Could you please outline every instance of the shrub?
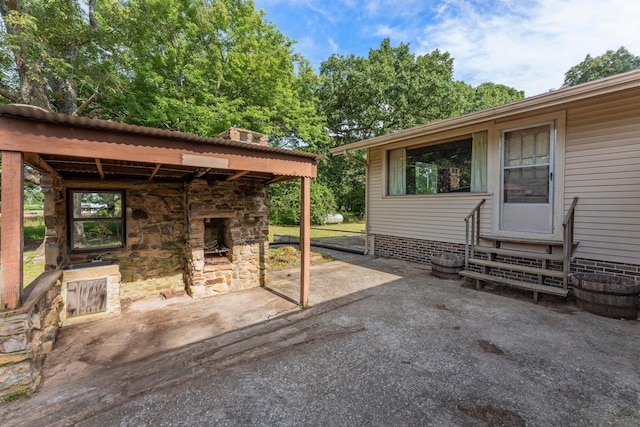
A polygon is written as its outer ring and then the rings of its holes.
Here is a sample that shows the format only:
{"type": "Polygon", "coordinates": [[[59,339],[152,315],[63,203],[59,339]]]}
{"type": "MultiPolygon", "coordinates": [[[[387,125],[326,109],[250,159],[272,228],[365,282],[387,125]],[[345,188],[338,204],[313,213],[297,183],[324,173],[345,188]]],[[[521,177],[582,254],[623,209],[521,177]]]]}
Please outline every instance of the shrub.
{"type": "MultiPolygon", "coordinates": [[[[269,189],[270,205],[270,222],[273,224],[286,225],[297,225],[300,221],[300,201],[301,193],[299,181],[291,181],[283,183],[271,185],[269,189]]],[[[325,185],[316,181],[312,181],[311,186],[311,223],[315,225],[323,224],[327,215],[336,211],[336,201],[330,189],[325,185]]]]}

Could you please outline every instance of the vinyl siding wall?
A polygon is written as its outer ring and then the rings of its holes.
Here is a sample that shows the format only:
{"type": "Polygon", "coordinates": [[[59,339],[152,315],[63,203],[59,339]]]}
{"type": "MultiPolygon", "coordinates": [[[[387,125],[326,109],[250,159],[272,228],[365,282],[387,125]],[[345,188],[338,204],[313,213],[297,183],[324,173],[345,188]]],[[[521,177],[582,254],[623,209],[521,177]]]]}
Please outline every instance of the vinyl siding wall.
{"type": "Polygon", "coordinates": [[[609,97],[598,102],[578,105],[568,110],[565,164],[565,207],[566,209],[575,195],[579,197],[576,213],[575,239],[581,242],[574,256],[581,258],[632,264],[640,264],[640,94],[637,90],[635,95],[624,98],[609,97]]]}
{"type": "Polygon", "coordinates": [[[464,244],[465,240],[465,218],[481,199],[487,199],[481,213],[481,230],[488,231],[491,226],[491,196],[486,194],[464,193],[433,195],[385,196],[384,167],[384,151],[381,147],[370,150],[369,209],[369,228],[370,234],[376,234],[464,244]]]}
{"type": "MultiPolygon", "coordinates": [[[[581,243],[574,254],[576,258],[640,265],[640,89],[628,92],[624,97],[617,95],[566,106],[564,181],[562,216],[576,195],[580,198],[576,210],[575,239],[581,243]]],[[[385,196],[384,150],[412,143],[395,144],[369,149],[370,174],[369,179],[369,234],[403,237],[462,244],[465,240],[465,218],[481,199],[487,199],[481,211],[481,233],[492,233],[492,200],[499,185],[499,171],[498,148],[501,124],[486,123],[472,130],[460,129],[459,135],[469,134],[473,130],[489,129],[489,194],[466,193],[437,195],[385,196]]],[[[443,136],[433,135],[414,142],[418,143],[436,139],[443,136]]],[[[556,108],[556,112],[564,109],[556,108]]]]}

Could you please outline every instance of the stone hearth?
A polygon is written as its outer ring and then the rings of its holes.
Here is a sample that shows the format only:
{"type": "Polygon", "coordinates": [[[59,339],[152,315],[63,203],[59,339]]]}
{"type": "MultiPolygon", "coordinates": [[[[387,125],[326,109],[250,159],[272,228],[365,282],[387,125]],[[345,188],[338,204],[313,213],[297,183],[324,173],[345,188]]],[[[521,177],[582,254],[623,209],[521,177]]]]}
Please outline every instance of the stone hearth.
{"type": "Polygon", "coordinates": [[[218,183],[214,186],[209,186],[205,180],[191,182],[188,191],[188,251],[189,265],[187,277],[188,291],[195,297],[201,297],[264,285],[264,259],[268,242],[268,212],[266,187],[260,183],[244,180],[218,183]],[[205,253],[205,246],[210,246],[213,240],[229,249],[225,251],[205,253]]]}

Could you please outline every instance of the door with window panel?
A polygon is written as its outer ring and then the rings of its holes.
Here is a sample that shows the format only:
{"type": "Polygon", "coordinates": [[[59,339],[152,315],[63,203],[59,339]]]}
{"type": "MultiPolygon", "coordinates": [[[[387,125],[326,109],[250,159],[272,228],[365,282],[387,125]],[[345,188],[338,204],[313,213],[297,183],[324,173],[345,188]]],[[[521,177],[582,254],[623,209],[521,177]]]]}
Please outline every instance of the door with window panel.
{"type": "Polygon", "coordinates": [[[515,231],[534,233],[553,233],[553,173],[555,137],[555,129],[553,123],[547,123],[539,126],[503,131],[502,136],[502,160],[501,207],[500,230],[515,231]]]}

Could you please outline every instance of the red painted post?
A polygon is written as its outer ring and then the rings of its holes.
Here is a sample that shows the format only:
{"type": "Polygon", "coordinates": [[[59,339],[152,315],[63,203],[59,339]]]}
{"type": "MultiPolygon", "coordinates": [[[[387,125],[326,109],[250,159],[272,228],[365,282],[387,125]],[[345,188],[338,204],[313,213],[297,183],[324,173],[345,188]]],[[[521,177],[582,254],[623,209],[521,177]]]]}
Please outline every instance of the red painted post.
{"type": "Polygon", "coordinates": [[[2,151],[2,181],[1,198],[2,202],[1,219],[1,227],[2,231],[0,251],[2,272],[2,283],[0,297],[2,308],[15,309],[21,304],[23,285],[23,209],[24,185],[23,156],[21,152],[2,151]]]}
{"type": "Polygon", "coordinates": [[[300,293],[300,304],[304,307],[308,306],[309,287],[310,279],[310,259],[311,255],[310,234],[310,177],[303,177],[301,180],[301,204],[300,227],[300,240],[301,262],[300,293]]]}

